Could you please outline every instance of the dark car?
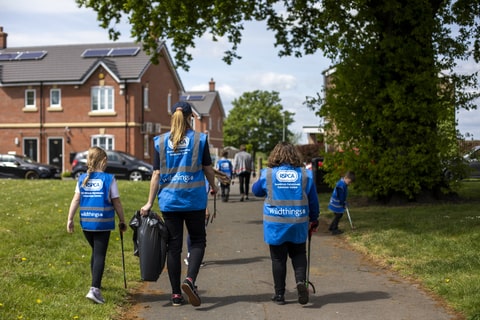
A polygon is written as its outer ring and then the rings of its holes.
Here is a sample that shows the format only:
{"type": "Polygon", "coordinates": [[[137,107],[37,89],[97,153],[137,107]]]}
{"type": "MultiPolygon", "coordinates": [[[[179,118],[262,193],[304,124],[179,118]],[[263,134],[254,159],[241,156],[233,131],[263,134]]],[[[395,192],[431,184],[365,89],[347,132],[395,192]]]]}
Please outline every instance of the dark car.
{"type": "MultiPolygon", "coordinates": [[[[108,160],[105,172],[114,174],[117,179],[126,179],[134,181],[150,180],[153,172],[153,166],[150,164],[136,158],[132,155],[121,151],[114,151],[108,150],[107,153],[108,160]]],[[[72,176],[78,180],[79,176],[87,171],[87,155],[88,151],[83,151],[76,154],[72,162],[72,176]]]]}
{"type": "Polygon", "coordinates": [[[52,165],[39,163],[28,157],[14,154],[0,154],[0,177],[7,178],[42,179],[54,178],[58,179],[61,178],[61,172],[60,168],[52,165]]]}

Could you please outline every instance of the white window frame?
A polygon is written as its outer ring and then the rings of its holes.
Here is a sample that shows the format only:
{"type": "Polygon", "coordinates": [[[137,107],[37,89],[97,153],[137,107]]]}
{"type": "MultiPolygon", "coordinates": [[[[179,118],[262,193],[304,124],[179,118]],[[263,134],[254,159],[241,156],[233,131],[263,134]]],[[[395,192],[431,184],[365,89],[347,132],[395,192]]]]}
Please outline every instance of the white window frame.
{"type": "Polygon", "coordinates": [[[115,144],[114,135],[92,135],[91,138],[91,146],[93,147],[95,146],[100,147],[105,150],[114,150],[115,146],[115,144]]]}
{"type": "Polygon", "coordinates": [[[54,107],[59,108],[61,107],[61,89],[57,88],[52,88],[50,91],[50,107],[54,107]],[[58,103],[54,103],[54,95],[57,94],[58,94],[58,103]]]}
{"type": "Polygon", "coordinates": [[[114,86],[96,86],[91,88],[91,112],[113,112],[114,110],[114,86]]]}
{"type": "Polygon", "coordinates": [[[26,89],[25,92],[25,108],[36,108],[36,90],[34,89],[26,89]],[[32,103],[31,105],[29,99],[33,99],[32,103]],[[29,96],[32,95],[33,95],[33,97],[29,96]]]}

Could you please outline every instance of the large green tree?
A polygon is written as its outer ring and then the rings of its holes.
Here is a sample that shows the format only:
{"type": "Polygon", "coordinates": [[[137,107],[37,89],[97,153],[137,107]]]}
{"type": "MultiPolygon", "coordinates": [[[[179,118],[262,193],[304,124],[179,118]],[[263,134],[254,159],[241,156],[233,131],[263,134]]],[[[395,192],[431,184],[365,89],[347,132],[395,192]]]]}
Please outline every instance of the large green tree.
{"type": "Polygon", "coordinates": [[[279,93],[275,91],[263,91],[258,90],[251,92],[246,92],[232,102],[233,108],[229,113],[224,123],[224,144],[228,146],[238,146],[242,144],[249,145],[253,152],[261,152],[267,154],[271,151],[278,142],[282,141],[284,137],[288,141],[294,136],[292,132],[288,130],[288,126],[293,123],[293,113],[284,110],[279,97],[279,93]]]}
{"type": "Polygon", "coordinates": [[[344,151],[336,154],[329,165],[333,176],[348,168],[357,171],[357,186],[379,197],[389,197],[397,192],[413,199],[423,191],[451,187],[442,178],[442,170],[454,151],[452,142],[456,138],[451,123],[456,108],[472,108],[478,91],[477,74],[460,74],[455,71],[459,61],[471,59],[480,62],[480,5],[478,1],[462,0],[322,0],[277,1],[273,0],[209,0],[197,1],[77,0],[78,4],[95,9],[102,26],[108,28],[112,39],[119,37],[114,24],[126,16],[132,26],[132,34],[155,57],[158,40],[170,40],[178,66],[188,69],[188,63],[192,58],[187,49],[195,46],[195,39],[209,33],[214,41],[225,36],[232,45],[223,58],[228,64],[238,57],[236,51],[241,41],[244,21],[255,20],[266,21],[267,27],[275,33],[275,43],[280,56],[291,55],[298,57],[321,50],[336,67],[333,79],[334,88],[324,96],[309,101],[339,131],[333,142],[344,151]]]}

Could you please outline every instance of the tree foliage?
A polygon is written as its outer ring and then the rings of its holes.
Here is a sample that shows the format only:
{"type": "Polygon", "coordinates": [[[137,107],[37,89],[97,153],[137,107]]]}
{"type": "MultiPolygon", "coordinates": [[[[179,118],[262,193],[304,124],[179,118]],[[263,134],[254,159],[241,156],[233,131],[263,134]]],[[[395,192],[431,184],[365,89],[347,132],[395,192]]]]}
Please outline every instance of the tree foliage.
{"type": "Polygon", "coordinates": [[[224,122],[224,144],[228,146],[251,145],[253,152],[262,152],[268,155],[274,146],[283,139],[283,131],[285,127],[285,136],[286,140],[294,135],[288,130],[288,126],[293,123],[293,113],[284,110],[279,97],[279,93],[275,91],[263,91],[257,90],[252,92],[246,92],[232,102],[233,107],[224,122]]]}
{"type": "MultiPolygon", "coordinates": [[[[223,59],[228,63],[239,57],[236,52],[242,38],[243,22],[251,20],[266,21],[267,27],[275,33],[274,43],[280,56],[300,56],[321,51],[332,60],[335,70],[332,80],[333,87],[316,99],[307,102],[327,119],[329,125],[337,134],[331,135],[330,142],[343,152],[336,152],[326,164],[334,182],[346,168],[357,171],[357,186],[379,197],[388,197],[397,193],[413,198],[424,190],[450,189],[449,182],[442,179],[442,171],[456,151],[454,123],[455,110],[459,108],[476,108],[472,101],[479,96],[477,73],[461,74],[455,70],[459,62],[469,60],[480,61],[480,2],[464,0],[333,0],[269,1],[261,0],[147,1],[125,0],[76,0],[79,5],[89,7],[97,11],[101,25],[109,30],[112,39],[119,37],[114,25],[125,15],[132,26],[132,34],[154,58],[159,40],[171,39],[177,65],[188,70],[188,63],[192,58],[187,49],[195,47],[195,40],[208,33],[214,42],[222,36],[232,44],[223,59]]],[[[279,141],[278,136],[271,136],[262,144],[259,137],[251,135],[276,127],[264,126],[254,127],[253,116],[234,112],[231,119],[243,116],[248,127],[242,132],[226,132],[226,139],[241,142],[257,141],[259,149],[269,149],[273,141],[279,141]]]]}

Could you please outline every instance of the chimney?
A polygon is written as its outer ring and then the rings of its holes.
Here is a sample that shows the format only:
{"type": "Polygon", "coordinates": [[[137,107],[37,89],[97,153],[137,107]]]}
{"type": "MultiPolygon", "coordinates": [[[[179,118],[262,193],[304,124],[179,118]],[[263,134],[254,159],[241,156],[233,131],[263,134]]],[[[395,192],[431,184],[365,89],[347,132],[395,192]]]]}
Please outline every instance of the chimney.
{"type": "Polygon", "coordinates": [[[209,83],[209,90],[210,92],[214,92],[215,90],[215,82],[212,77],[209,83]]]}
{"type": "Polygon", "coordinates": [[[2,49],[6,49],[7,47],[7,38],[8,34],[3,32],[3,27],[0,26],[0,50],[2,49]]]}

